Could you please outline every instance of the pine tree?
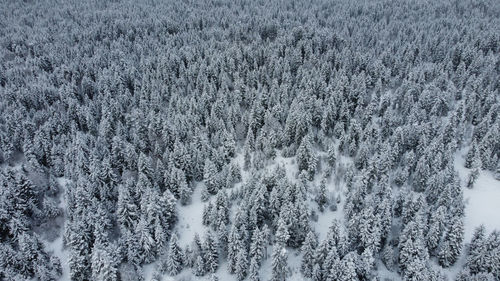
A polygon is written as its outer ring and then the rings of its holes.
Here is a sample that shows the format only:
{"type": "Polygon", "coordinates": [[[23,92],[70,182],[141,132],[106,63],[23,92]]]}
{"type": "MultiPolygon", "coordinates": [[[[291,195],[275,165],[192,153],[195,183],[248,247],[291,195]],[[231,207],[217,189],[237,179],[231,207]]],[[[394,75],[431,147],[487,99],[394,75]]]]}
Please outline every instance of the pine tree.
{"type": "Polygon", "coordinates": [[[201,276],[205,275],[206,271],[205,270],[205,264],[203,260],[202,256],[197,256],[193,269],[193,272],[195,276],[201,276]]]}
{"type": "Polygon", "coordinates": [[[210,197],[210,193],[208,191],[207,187],[205,186],[202,187],[201,196],[201,200],[202,202],[206,202],[208,201],[210,197]]]}
{"type": "Polygon", "coordinates": [[[474,140],[472,143],[471,147],[468,151],[466,155],[465,162],[465,167],[470,169],[473,165],[473,163],[475,159],[479,159],[480,155],[479,154],[479,149],[476,141],[474,140]]]}
{"type": "Polygon", "coordinates": [[[114,264],[113,259],[108,250],[100,245],[95,245],[92,251],[92,256],[91,260],[92,264],[92,280],[104,281],[111,280],[109,281],[118,280],[117,269],[116,265],[114,264]]]}
{"type": "Polygon", "coordinates": [[[264,250],[266,246],[266,242],[264,238],[264,233],[257,227],[254,231],[252,237],[250,248],[250,258],[256,262],[260,266],[261,263],[264,257],[264,250]]]}
{"type": "Polygon", "coordinates": [[[309,278],[312,277],[314,264],[314,252],[317,246],[317,242],[316,237],[312,231],[309,231],[303,244],[301,248],[301,251],[303,255],[301,265],[301,270],[304,276],[309,278]]]}
{"type": "Polygon", "coordinates": [[[157,255],[158,254],[164,253],[167,247],[168,235],[164,228],[164,227],[161,223],[157,222],[156,222],[154,226],[153,233],[157,255]]]}
{"type": "Polygon", "coordinates": [[[177,235],[174,233],[170,239],[166,261],[166,268],[170,275],[176,275],[182,270],[183,262],[183,256],[182,251],[177,242],[177,235]]]}
{"type": "Polygon", "coordinates": [[[276,243],[274,246],[272,256],[272,276],[271,280],[274,281],[284,281],[286,280],[287,272],[287,251],[283,243],[276,243]]]}
{"type": "Polygon", "coordinates": [[[423,237],[422,228],[417,217],[417,222],[413,221],[410,221],[403,230],[400,236],[399,243],[399,263],[404,273],[407,267],[410,263],[415,262],[415,266],[426,263],[428,259],[428,251],[425,246],[423,237]]]}
{"type": "Polygon", "coordinates": [[[312,280],[316,281],[320,281],[325,280],[323,277],[323,271],[318,263],[314,264],[312,275],[312,280]]]}
{"type": "Polygon", "coordinates": [[[133,200],[132,196],[130,195],[129,184],[124,186],[120,186],[118,191],[117,216],[119,224],[120,222],[120,227],[123,229],[133,230],[138,217],[138,209],[136,205],[133,200]]]}
{"type": "Polygon", "coordinates": [[[215,240],[211,231],[210,230],[207,234],[203,247],[204,257],[206,272],[210,272],[214,273],[217,269],[219,264],[218,250],[218,246],[215,240]]]}
{"type": "Polygon", "coordinates": [[[487,259],[488,253],[488,249],[486,241],[486,231],[484,225],[481,225],[475,229],[472,239],[468,248],[468,253],[467,260],[466,264],[472,273],[478,273],[486,270],[485,262],[487,259]]]}
{"type": "Polygon", "coordinates": [[[152,166],[151,159],[143,153],[142,152],[139,156],[139,158],[137,164],[138,173],[141,174],[145,175],[148,179],[150,182],[153,178],[153,171],[152,166]]]}
{"type": "Polygon", "coordinates": [[[206,159],[204,169],[204,181],[207,191],[211,194],[216,194],[219,189],[218,182],[217,178],[218,172],[216,165],[211,161],[208,159],[206,159]]]}
{"type": "Polygon", "coordinates": [[[248,265],[247,254],[245,249],[244,248],[240,248],[236,256],[236,268],[235,272],[237,276],[237,280],[241,281],[245,279],[247,273],[248,265]]]}
{"type": "Polygon", "coordinates": [[[173,167],[172,167],[170,176],[170,180],[169,189],[176,197],[177,198],[179,198],[182,205],[186,205],[189,201],[191,196],[192,191],[188,184],[187,183],[185,173],[180,169],[173,167]]]}
{"type": "Polygon", "coordinates": [[[325,179],[323,178],[320,183],[320,187],[319,192],[316,196],[315,200],[316,202],[319,206],[320,211],[323,213],[325,204],[327,204],[326,185],[325,179]]]}
{"type": "Polygon", "coordinates": [[[260,281],[260,278],[259,273],[260,267],[259,263],[255,257],[252,257],[251,260],[250,264],[248,277],[250,281],[260,281]]]}
{"type": "Polygon", "coordinates": [[[468,176],[467,181],[467,188],[472,189],[476,181],[479,176],[480,172],[480,170],[479,166],[474,166],[468,176]]]}
{"type": "Polygon", "coordinates": [[[209,202],[209,203],[205,205],[203,209],[202,220],[203,225],[204,225],[208,226],[210,223],[210,217],[213,211],[212,212],[213,208],[212,202],[209,202]]]}
{"type": "Polygon", "coordinates": [[[351,281],[358,280],[356,272],[356,266],[354,261],[350,256],[346,256],[341,262],[340,271],[339,281],[351,281]]]}
{"type": "Polygon", "coordinates": [[[216,197],[214,207],[212,211],[214,215],[212,216],[216,219],[211,223],[215,226],[217,226],[223,224],[228,224],[229,222],[229,208],[227,194],[224,190],[219,190],[216,197]]]}
{"type": "Polygon", "coordinates": [[[498,180],[500,180],[500,161],[498,160],[497,159],[497,164],[495,172],[495,178],[498,180]]]}
{"type": "Polygon", "coordinates": [[[419,281],[429,280],[429,273],[426,267],[424,262],[420,259],[416,259],[412,260],[406,265],[406,269],[403,276],[404,276],[404,280],[419,281]]]}
{"type": "Polygon", "coordinates": [[[77,280],[83,280],[91,278],[91,259],[90,246],[86,237],[91,235],[86,228],[86,224],[81,221],[77,221],[73,223],[67,222],[65,226],[67,230],[66,234],[66,242],[69,247],[69,255],[68,262],[70,269],[70,278],[77,280]]]}
{"type": "Polygon", "coordinates": [[[227,258],[228,262],[228,269],[229,273],[234,273],[236,269],[236,257],[239,249],[242,242],[239,240],[241,239],[238,230],[234,224],[233,224],[230,230],[228,238],[228,254],[227,258]]]}
{"type": "Polygon", "coordinates": [[[311,180],[315,173],[317,165],[317,158],[314,154],[311,142],[309,135],[303,138],[301,143],[297,150],[296,157],[299,171],[307,171],[309,176],[309,180],[311,180]]]}
{"type": "Polygon", "coordinates": [[[330,169],[334,169],[336,164],[336,155],[335,148],[333,144],[332,144],[328,147],[327,154],[327,158],[328,164],[330,168],[330,169]]]}
{"type": "Polygon", "coordinates": [[[444,267],[448,267],[454,264],[457,260],[461,252],[462,245],[464,233],[464,229],[462,219],[458,217],[452,219],[450,227],[447,232],[445,236],[444,241],[438,254],[438,259],[440,264],[444,267]]]}
{"type": "Polygon", "coordinates": [[[227,229],[226,224],[222,223],[221,222],[217,228],[217,236],[219,248],[220,257],[222,258],[226,258],[228,254],[228,233],[227,229]]]}
{"type": "Polygon", "coordinates": [[[247,171],[250,169],[251,165],[251,152],[249,146],[245,145],[244,150],[244,163],[243,168],[246,172],[247,171]]]}
{"type": "Polygon", "coordinates": [[[276,242],[277,244],[281,244],[284,247],[290,238],[290,236],[287,225],[286,226],[285,221],[281,216],[278,221],[278,224],[275,237],[276,238],[276,242]]]}
{"type": "Polygon", "coordinates": [[[375,264],[375,260],[372,248],[366,248],[361,255],[361,259],[360,264],[361,264],[360,268],[361,274],[364,278],[364,279],[369,280],[372,278],[372,271],[374,268],[375,264]]]}
{"type": "Polygon", "coordinates": [[[140,260],[143,261],[150,262],[154,260],[155,254],[155,242],[149,226],[145,217],[141,217],[135,229],[135,232],[137,236],[140,247],[141,256],[140,260]]]}
{"type": "Polygon", "coordinates": [[[376,218],[373,214],[373,209],[371,206],[364,208],[359,219],[359,223],[358,227],[361,246],[365,249],[369,248],[378,249],[380,242],[380,232],[376,218]]]}

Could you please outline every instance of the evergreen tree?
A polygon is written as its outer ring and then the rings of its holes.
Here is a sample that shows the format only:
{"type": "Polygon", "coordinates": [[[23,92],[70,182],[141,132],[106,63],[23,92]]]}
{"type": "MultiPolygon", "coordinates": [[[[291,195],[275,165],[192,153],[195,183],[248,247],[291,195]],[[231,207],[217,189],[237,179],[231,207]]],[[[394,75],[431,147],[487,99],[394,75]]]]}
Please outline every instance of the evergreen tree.
{"type": "Polygon", "coordinates": [[[139,219],[135,231],[138,241],[140,248],[140,261],[150,262],[150,261],[154,260],[156,254],[155,249],[155,243],[154,238],[148,225],[146,218],[144,216],[139,219]]]}
{"type": "Polygon", "coordinates": [[[282,281],[286,280],[287,272],[287,251],[285,248],[283,243],[276,243],[273,248],[272,259],[272,275],[271,280],[274,281],[282,281]]]}
{"type": "Polygon", "coordinates": [[[334,169],[336,164],[337,158],[336,160],[336,155],[335,148],[333,144],[332,144],[328,147],[327,154],[327,161],[330,168],[330,169],[334,169]]]}
{"type": "Polygon", "coordinates": [[[251,259],[255,260],[260,267],[260,265],[264,257],[264,251],[266,246],[266,242],[265,240],[263,231],[261,230],[257,227],[254,231],[252,237],[250,247],[250,251],[249,255],[251,259]]]}
{"type": "Polygon", "coordinates": [[[209,231],[206,236],[205,241],[203,245],[204,260],[206,268],[206,272],[210,272],[214,273],[217,269],[219,264],[218,247],[217,243],[212,232],[210,231],[209,231]]]}
{"type": "Polygon", "coordinates": [[[324,206],[329,202],[327,202],[326,187],[326,180],[323,178],[320,183],[320,187],[319,192],[316,196],[315,200],[319,206],[321,212],[325,211],[324,210],[324,206]]]}
{"type": "Polygon", "coordinates": [[[91,260],[92,264],[92,279],[101,281],[108,280],[118,280],[117,268],[114,261],[113,263],[113,258],[106,248],[102,247],[102,245],[95,245],[92,251],[92,256],[91,260]]]}
{"type": "Polygon", "coordinates": [[[338,278],[338,280],[344,281],[353,280],[358,280],[356,272],[356,266],[352,258],[348,257],[347,257],[342,260],[342,262],[340,268],[340,274],[338,278]]]}
{"type": "Polygon", "coordinates": [[[457,260],[461,252],[464,233],[464,229],[462,219],[454,217],[451,222],[450,227],[447,232],[438,254],[439,262],[443,267],[448,267],[454,264],[457,260]]]}
{"type": "Polygon", "coordinates": [[[304,242],[302,246],[301,251],[303,255],[302,257],[301,270],[304,276],[309,278],[312,277],[314,264],[314,252],[317,246],[317,242],[316,237],[312,231],[309,231],[304,242]]]}
{"type": "Polygon", "coordinates": [[[317,281],[325,280],[323,278],[323,272],[319,264],[315,264],[313,268],[312,279],[312,280],[317,281]]]}
{"type": "Polygon", "coordinates": [[[256,258],[254,257],[252,257],[250,263],[249,272],[248,276],[249,280],[254,281],[260,281],[260,278],[259,274],[260,266],[256,258]]]}
{"type": "Polygon", "coordinates": [[[176,275],[182,270],[183,262],[183,256],[181,249],[177,243],[177,236],[175,233],[171,236],[169,244],[166,261],[166,270],[172,275],[176,275]]]}
{"type": "Polygon", "coordinates": [[[207,190],[210,194],[216,194],[219,189],[219,184],[217,179],[218,171],[216,166],[213,162],[208,159],[205,162],[204,171],[204,175],[203,179],[207,190]]]}
{"type": "Polygon", "coordinates": [[[205,270],[205,264],[203,260],[202,256],[198,256],[196,259],[195,263],[193,267],[193,272],[195,276],[201,276],[205,275],[206,271],[205,270]]]}
{"type": "Polygon", "coordinates": [[[468,254],[466,263],[468,268],[469,268],[471,273],[477,273],[481,272],[486,271],[485,261],[488,255],[487,253],[486,232],[484,225],[480,225],[479,227],[475,229],[472,239],[468,248],[468,254]]]}
{"type": "Polygon", "coordinates": [[[126,229],[130,231],[134,229],[138,216],[138,209],[130,193],[129,187],[132,183],[123,186],[119,186],[118,193],[117,213],[118,221],[122,229],[126,229]]]}
{"type": "Polygon", "coordinates": [[[139,156],[139,158],[137,164],[137,170],[139,174],[141,174],[145,175],[148,179],[150,182],[153,178],[153,171],[152,166],[151,159],[143,153],[142,152],[139,156]]]}
{"type": "Polygon", "coordinates": [[[468,151],[466,155],[465,162],[465,167],[470,169],[471,168],[473,167],[473,163],[475,159],[479,159],[480,156],[479,153],[478,145],[477,145],[476,141],[473,141],[471,147],[468,151]]]}
{"type": "Polygon", "coordinates": [[[299,171],[307,171],[310,181],[315,173],[317,166],[317,158],[313,151],[311,141],[309,136],[303,138],[301,143],[297,150],[296,156],[298,165],[299,171]]]}
{"type": "Polygon", "coordinates": [[[236,256],[236,268],[235,272],[237,277],[237,280],[244,280],[246,276],[248,267],[248,263],[246,250],[244,248],[240,248],[236,256]]]}
{"type": "Polygon", "coordinates": [[[285,223],[285,220],[280,216],[278,223],[275,237],[276,241],[276,243],[285,246],[290,238],[290,233],[289,235],[288,227],[285,223]]]}
{"type": "Polygon", "coordinates": [[[252,157],[251,156],[251,152],[249,146],[245,145],[244,148],[244,163],[243,168],[246,172],[247,171],[250,169],[251,165],[251,161],[252,157]]]}

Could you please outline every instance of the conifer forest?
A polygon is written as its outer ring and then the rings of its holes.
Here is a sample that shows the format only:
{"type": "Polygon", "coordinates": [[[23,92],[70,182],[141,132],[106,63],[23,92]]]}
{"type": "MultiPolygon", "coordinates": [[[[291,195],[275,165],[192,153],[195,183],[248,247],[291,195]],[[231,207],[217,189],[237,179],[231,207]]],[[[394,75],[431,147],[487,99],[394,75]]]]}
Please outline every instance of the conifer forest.
{"type": "Polygon", "coordinates": [[[222,281],[500,281],[500,0],[23,0],[0,0],[0,281],[189,281],[193,280],[222,281]]]}

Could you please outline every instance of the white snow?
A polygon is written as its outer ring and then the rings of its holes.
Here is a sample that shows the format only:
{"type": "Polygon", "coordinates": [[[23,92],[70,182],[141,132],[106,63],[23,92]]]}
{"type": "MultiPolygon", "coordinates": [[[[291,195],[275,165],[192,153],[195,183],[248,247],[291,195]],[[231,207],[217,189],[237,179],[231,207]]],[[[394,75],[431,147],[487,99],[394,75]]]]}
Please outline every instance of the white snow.
{"type": "MultiPolygon", "coordinates": [[[[52,252],[55,256],[59,258],[61,263],[62,269],[62,275],[60,279],[62,281],[70,281],[70,272],[68,260],[68,252],[64,249],[62,237],[64,232],[64,226],[61,226],[60,234],[55,240],[50,242],[44,241],[45,248],[48,252],[52,252]]],[[[64,214],[66,213],[66,203],[64,193],[65,195],[66,184],[70,181],[63,177],[61,177],[56,179],[61,188],[60,197],[59,207],[62,209],[64,214]]]]}
{"type": "MultiPolygon", "coordinates": [[[[496,230],[500,230],[500,181],[495,180],[490,171],[481,171],[479,177],[471,190],[465,186],[471,169],[464,168],[465,159],[465,155],[468,150],[468,146],[455,153],[454,163],[455,168],[458,172],[461,182],[465,204],[464,239],[464,244],[470,243],[474,231],[479,225],[483,224],[487,233],[496,230]]],[[[454,280],[456,276],[462,269],[465,262],[465,251],[463,251],[458,261],[452,266],[443,270],[450,280],[454,280]]],[[[434,267],[441,268],[436,262],[434,267]]]]}
{"type": "Polygon", "coordinates": [[[496,180],[489,171],[481,171],[479,176],[472,189],[466,188],[466,180],[471,170],[464,167],[465,162],[464,157],[467,149],[462,149],[455,157],[455,168],[458,170],[464,192],[465,208],[465,242],[468,243],[472,237],[475,228],[482,224],[484,225],[487,232],[490,232],[494,230],[500,230],[500,181],[496,180]]]}
{"type": "Polygon", "coordinates": [[[58,257],[60,260],[62,268],[62,275],[60,279],[58,280],[63,281],[67,281],[71,280],[69,275],[68,252],[64,250],[62,238],[62,232],[54,241],[50,242],[45,242],[45,248],[47,252],[52,252],[54,256],[58,257]]]}
{"type": "Polygon", "coordinates": [[[377,270],[376,269],[376,274],[379,278],[379,280],[385,281],[389,280],[391,281],[395,281],[402,280],[401,276],[397,273],[392,271],[389,271],[379,258],[378,260],[377,258],[376,264],[377,270]]]}
{"type": "Polygon", "coordinates": [[[157,266],[157,263],[155,262],[152,263],[143,265],[142,267],[144,280],[148,281],[153,279],[153,275],[157,266]]]}
{"type": "Polygon", "coordinates": [[[179,220],[177,224],[175,229],[178,233],[178,239],[179,245],[183,248],[190,244],[193,240],[196,232],[202,240],[206,231],[206,230],[202,223],[203,208],[205,203],[201,201],[202,184],[200,182],[196,187],[192,195],[192,202],[188,205],[184,206],[178,205],[178,216],[179,220]]]}

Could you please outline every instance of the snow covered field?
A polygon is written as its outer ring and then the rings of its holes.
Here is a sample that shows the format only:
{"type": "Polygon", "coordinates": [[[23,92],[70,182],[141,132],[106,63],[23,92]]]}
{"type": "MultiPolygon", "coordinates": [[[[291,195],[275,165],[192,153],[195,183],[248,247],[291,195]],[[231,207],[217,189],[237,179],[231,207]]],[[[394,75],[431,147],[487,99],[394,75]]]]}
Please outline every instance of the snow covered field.
{"type": "Polygon", "coordinates": [[[490,233],[494,230],[500,231],[500,181],[496,180],[490,171],[481,171],[472,189],[466,188],[467,177],[469,176],[471,169],[464,168],[466,149],[463,149],[455,155],[455,167],[459,173],[464,194],[465,206],[465,241],[469,242],[475,229],[482,224],[484,225],[487,232],[490,233]]]}

